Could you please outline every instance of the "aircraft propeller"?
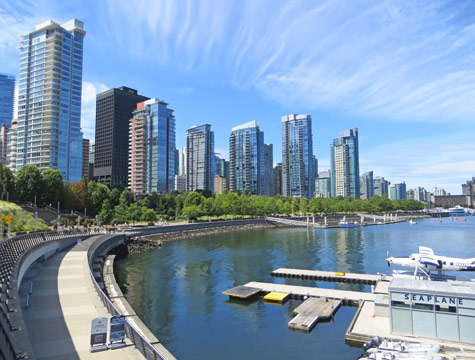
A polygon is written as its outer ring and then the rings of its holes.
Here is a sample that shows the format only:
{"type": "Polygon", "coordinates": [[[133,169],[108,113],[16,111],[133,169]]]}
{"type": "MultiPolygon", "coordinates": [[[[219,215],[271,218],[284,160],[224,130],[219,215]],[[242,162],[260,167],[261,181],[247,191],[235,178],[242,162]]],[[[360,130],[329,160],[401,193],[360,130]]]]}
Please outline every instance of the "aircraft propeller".
{"type": "MultiPolygon", "coordinates": [[[[387,250],[387,259],[389,259],[389,250],[387,250]]],[[[389,260],[387,261],[388,267],[390,267],[390,261],[389,260]]]]}

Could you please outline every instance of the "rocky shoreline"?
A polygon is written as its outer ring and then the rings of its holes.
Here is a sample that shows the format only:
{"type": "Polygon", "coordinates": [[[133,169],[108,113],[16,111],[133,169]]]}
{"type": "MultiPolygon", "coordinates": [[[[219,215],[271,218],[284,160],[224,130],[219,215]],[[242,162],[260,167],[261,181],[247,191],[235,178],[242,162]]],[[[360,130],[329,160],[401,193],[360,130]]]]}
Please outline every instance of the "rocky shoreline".
{"type": "Polygon", "coordinates": [[[166,242],[207,235],[222,233],[251,230],[263,228],[275,228],[276,225],[268,223],[261,223],[257,224],[251,224],[232,226],[227,226],[201,229],[177,231],[144,236],[136,237],[132,237],[127,240],[125,244],[126,249],[124,248],[119,251],[120,255],[138,253],[144,251],[148,251],[162,246],[162,244],[166,242]]]}

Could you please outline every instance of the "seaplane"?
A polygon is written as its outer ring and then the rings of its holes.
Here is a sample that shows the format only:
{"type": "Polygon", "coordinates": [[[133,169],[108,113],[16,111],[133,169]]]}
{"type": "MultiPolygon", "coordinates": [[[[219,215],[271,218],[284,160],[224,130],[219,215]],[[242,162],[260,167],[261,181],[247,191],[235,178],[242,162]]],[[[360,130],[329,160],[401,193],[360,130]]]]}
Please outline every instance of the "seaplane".
{"type": "Polygon", "coordinates": [[[408,268],[414,269],[414,276],[416,277],[419,271],[425,274],[429,279],[431,271],[437,271],[440,276],[442,276],[444,271],[475,271],[475,258],[457,258],[435,255],[432,248],[421,246],[418,247],[419,252],[406,257],[390,257],[388,250],[387,257],[388,268],[392,264],[408,268]]]}

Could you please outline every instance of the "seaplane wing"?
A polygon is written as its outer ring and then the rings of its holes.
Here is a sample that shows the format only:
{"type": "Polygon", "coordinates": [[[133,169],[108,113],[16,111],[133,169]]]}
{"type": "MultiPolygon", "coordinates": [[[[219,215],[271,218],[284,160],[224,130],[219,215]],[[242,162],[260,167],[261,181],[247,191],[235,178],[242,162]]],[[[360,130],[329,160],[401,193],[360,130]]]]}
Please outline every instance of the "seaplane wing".
{"type": "Polygon", "coordinates": [[[433,251],[433,249],[427,247],[421,246],[419,246],[419,254],[421,255],[425,255],[430,257],[434,257],[435,255],[433,251]]]}

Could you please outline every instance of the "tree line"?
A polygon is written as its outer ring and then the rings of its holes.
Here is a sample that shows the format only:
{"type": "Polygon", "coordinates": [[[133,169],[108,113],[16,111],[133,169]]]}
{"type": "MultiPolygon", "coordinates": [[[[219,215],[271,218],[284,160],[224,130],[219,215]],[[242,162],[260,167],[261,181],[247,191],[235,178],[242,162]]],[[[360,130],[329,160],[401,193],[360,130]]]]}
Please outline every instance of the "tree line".
{"type": "Polygon", "coordinates": [[[414,200],[391,200],[386,196],[374,196],[369,200],[339,197],[333,198],[292,198],[257,196],[252,196],[247,192],[231,192],[213,195],[208,191],[196,192],[170,192],[163,194],[155,193],[146,195],[135,201],[133,194],[127,189],[121,191],[116,188],[110,190],[106,185],[92,181],[83,181],[70,183],[64,182],[58,169],[48,169],[41,172],[35,165],[25,165],[14,176],[6,166],[2,165],[0,169],[0,189],[3,198],[9,193],[9,200],[19,203],[33,202],[35,198],[38,206],[50,205],[55,208],[59,205],[63,209],[86,212],[88,217],[99,220],[102,224],[129,224],[141,221],[152,222],[159,220],[167,221],[177,219],[194,220],[205,217],[262,216],[266,215],[317,214],[384,213],[396,210],[412,211],[425,209],[423,204],[414,200]]]}

